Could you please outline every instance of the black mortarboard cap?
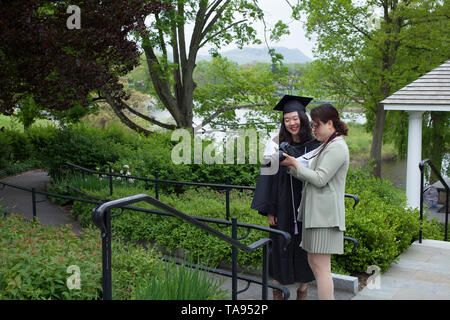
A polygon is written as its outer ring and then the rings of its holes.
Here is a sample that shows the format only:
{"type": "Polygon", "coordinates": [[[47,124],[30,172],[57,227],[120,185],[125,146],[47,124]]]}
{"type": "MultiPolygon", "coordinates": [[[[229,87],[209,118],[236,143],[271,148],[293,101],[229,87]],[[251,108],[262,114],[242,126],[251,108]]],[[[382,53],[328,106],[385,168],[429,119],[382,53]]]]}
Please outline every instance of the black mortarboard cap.
{"type": "Polygon", "coordinates": [[[313,98],[297,96],[289,95],[285,95],[278,103],[275,107],[274,110],[281,111],[283,111],[283,114],[289,113],[295,111],[301,111],[306,112],[306,107],[313,99],[313,98]]]}

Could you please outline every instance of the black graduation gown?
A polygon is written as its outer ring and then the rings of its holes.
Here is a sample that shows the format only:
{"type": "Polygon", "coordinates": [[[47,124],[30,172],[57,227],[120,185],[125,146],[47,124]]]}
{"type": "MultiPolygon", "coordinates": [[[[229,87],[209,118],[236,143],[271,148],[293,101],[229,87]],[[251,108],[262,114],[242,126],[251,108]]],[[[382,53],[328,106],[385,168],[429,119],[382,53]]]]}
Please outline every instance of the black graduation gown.
{"type": "MultiPolygon", "coordinates": [[[[271,214],[277,217],[277,226],[274,228],[291,233],[291,241],[286,250],[283,250],[283,241],[281,236],[271,234],[272,243],[269,258],[269,275],[283,285],[287,285],[297,282],[307,283],[314,280],[314,276],[307,260],[307,252],[300,247],[302,226],[301,222],[297,222],[298,235],[294,235],[295,227],[294,222],[297,216],[297,211],[300,204],[302,188],[302,182],[288,174],[286,166],[280,166],[278,172],[273,175],[259,175],[251,207],[263,215],[271,214]],[[294,198],[294,207],[292,201],[292,194],[294,198]]],[[[298,153],[296,158],[317,148],[321,143],[315,139],[304,143],[291,143],[295,148],[298,153]]]]}

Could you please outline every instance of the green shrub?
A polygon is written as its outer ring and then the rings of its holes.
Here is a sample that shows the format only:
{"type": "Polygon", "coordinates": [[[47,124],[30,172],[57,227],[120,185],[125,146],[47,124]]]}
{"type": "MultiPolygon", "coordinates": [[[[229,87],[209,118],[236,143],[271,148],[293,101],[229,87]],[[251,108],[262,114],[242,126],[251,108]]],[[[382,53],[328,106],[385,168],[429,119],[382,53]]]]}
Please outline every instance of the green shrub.
{"type": "MultiPolygon", "coordinates": [[[[332,257],[337,266],[351,272],[365,272],[370,265],[378,265],[383,272],[387,270],[390,264],[397,260],[398,256],[409,247],[412,242],[418,238],[420,227],[419,213],[417,209],[411,209],[407,207],[405,194],[392,187],[391,183],[387,179],[381,180],[369,174],[370,168],[349,169],[346,184],[346,192],[357,195],[360,199],[359,205],[353,210],[353,200],[346,200],[346,235],[358,239],[359,245],[355,253],[351,254],[351,246],[346,246],[345,255],[337,256],[332,257]]],[[[430,221],[425,216],[424,221],[424,237],[432,239],[443,239],[436,220],[430,221]]]]}
{"type": "MultiPolygon", "coordinates": [[[[203,261],[207,260],[214,265],[221,263],[231,263],[231,246],[222,240],[177,218],[126,210],[123,215],[112,219],[112,230],[117,234],[132,241],[153,241],[171,253],[181,247],[190,254],[203,261]]],[[[193,189],[187,191],[183,194],[175,195],[160,194],[160,200],[165,203],[188,215],[213,218],[225,220],[226,213],[225,208],[225,195],[216,191],[201,188],[197,190],[193,189]]],[[[238,222],[261,225],[265,224],[266,218],[260,215],[250,208],[252,192],[231,192],[230,217],[237,217],[238,222]]],[[[73,216],[80,216],[81,226],[87,226],[92,224],[91,212],[95,205],[75,201],[72,211],[73,216]]],[[[261,249],[249,253],[239,252],[238,259],[239,265],[246,268],[261,268],[261,249]]],[[[135,188],[119,188],[115,190],[112,200],[142,193],[152,194],[141,189],[135,188]]],[[[241,242],[247,245],[257,240],[268,236],[268,234],[260,231],[253,230],[246,239],[241,242]]],[[[215,224],[208,224],[213,228],[231,237],[231,227],[223,228],[219,227],[215,224]]],[[[162,211],[146,203],[140,203],[135,206],[162,211]]],[[[104,190],[92,194],[99,197],[105,197],[109,190],[104,190]]],[[[248,229],[239,228],[238,237],[244,236],[248,229]]],[[[116,208],[111,214],[119,213],[116,208]]]]}
{"type": "Polygon", "coordinates": [[[101,246],[99,232],[87,231],[80,240],[67,228],[56,228],[44,227],[36,222],[28,222],[20,216],[10,215],[0,221],[0,299],[97,299],[101,291],[101,246]],[[66,283],[70,275],[66,271],[70,265],[79,265],[82,290],[69,290],[66,283]]]}
{"type": "Polygon", "coordinates": [[[7,162],[4,167],[2,171],[0,173],[0,177],[5,176],[9,176],[18,174],[32,169],[39,168],[40,164],[40,161],[35,159],[27,159],[27,160],[12,162],[7,162]]]}
{"type": "Polygon", "coordinates": [[[10,162],[14,162],[29,159],[33,152],[33,148],[25,134],[14,130],[6,129],[0,133],[0,141],[2,144],[2,149],[5,148],[5,150],[0,152],[0,157],[10,162]]]}
{"type": "MultiPolygon", "coordinates": [[[[15,215],[9,215],[0,219],[0,299],[100,299],[102,290],[101,281],[102,274],[101,255],[101,238],[98,230],[84,229],[80,238],[70,231],[70,227],[57,228],[40,225],[37,221],[27,221],[23,217],[15,215]],[[81,289],[68,290],[67,281],[71,274],[66,271],[71,264],[80,267],[81,289]]],[[[144,275],[149,278],[157,276],[162,264],[159,254],[151,250],[145,250],[141,247],[125,244],[115,240],[112,244],[112,263],[113,299],[130,299],[134,296],[137,283],[144,275]]]]}
{"type": "Polygon", "coordinates": [[[11,159],[13,150],[12,149],[12,145],[11,147],[10,142],[9,135],[4,135],[0,133],[0,147],[1,145],[0,152],[0,168],[4,168],[8,164],[11,159]]]}
{"type": "Polygon", "coordinates": [[[123,146],[111,143],[102,137],[100,131],[80,125],[74,126],[57,131],[53,140],[43,149],[43,163],[53,179],[59,179],[64,174],[64,162],[71,162],[89,168],[94,168],[99,165],[104,165],[110,162],[114,162],[119,159],[121,154],[125,154],[130,151],[123,146]]]}
{"type": "Polygon", "coordinates": [[[41,159],[45,157],[45,150],[47,150],[49,145],[51,145],[53,142],[57,133],[60,129],[51,125],[46,126],[33,126],[28,129],[25,133],[27,139],[32,146],[33,150],[32,157],[36,159],[41,159]]]}

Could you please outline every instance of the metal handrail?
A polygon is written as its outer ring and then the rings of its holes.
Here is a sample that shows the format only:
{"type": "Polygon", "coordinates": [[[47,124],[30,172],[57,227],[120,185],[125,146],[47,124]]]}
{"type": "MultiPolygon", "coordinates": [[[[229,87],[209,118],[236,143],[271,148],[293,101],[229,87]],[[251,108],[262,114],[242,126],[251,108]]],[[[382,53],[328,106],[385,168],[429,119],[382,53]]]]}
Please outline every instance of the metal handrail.
{"type": "MultiPolygon", "coordinates": [[[[145,181],[151,181],[155,183],[155,198],[158,199],[159,198],[158,187],[158,182],[170,183],[174,183],[184,185],[190,185],[208,187],[213,187],[218,188],[225,189],[226,195],[226,220],[229,221],[229,207],[230,209],[229,201],[230,203],[229,190],[232,189],[236,189],[255,190],[255,187],[234,185],[226,184],[217,184],[203,183],[158,179],[158,173],[156,170],[155,174],[156,178],[149,178],[116,174],[109,172],[102,172],[85,168],[74,164],[67,161],[65,164],[79,170],[94,174],[104,175],[108,175],[110,178],[110,194],[112,195],[112,176],[124,178],[145,181]]],[[[352,242],[353,246],[352,253],[354,253],[358,246],[358,240],[352,237],[344,236],[344,240],[352,242]]],[[[344,196],[354,199],[353,210],[359,204],[360,200],[358,196],[351,194],[345,193],[344,196]]],[[[198,217],[194,217],[198,220],[203,219],[198,217]]],[[[227,176],[227,182],[229,180],[227,176]]]]}
{"type": "Polygon", "coordinates": [[[446,191],[446,205],[445,226],[445,230],[444,241],[448,241],[448,213],[449,203],[448,205],[449,199],[449,187],[446,182],[441,175],[440,172],[431,161],[430,159],[423,159],[419,164],[419,168],[421,172],[420,198],[420,218],[421,224],[419,232],[419,243],[422,243],[423,231],[422,233],[423,215],[423,195],[424,189],[423,191],[424,183],[424,167],[427,163],[429,166],[436,175],[443,185],[446,191]]]}
{"type": "MultiPolygon", "coordinates": [[[[263,301],[267,299],[268,261],[268,252],[267,248],[272,239],[266,238],[258,240],[247,246],[236,240],[237,230],[237,219],[233,217],[232,222],[233,230],[232,228],[233,238],[228,236],[189,216],[146,194],[140,194],[110,201],[99,206],[93,209],[92,214],[92,219],[94,224],[101,229],[102,245],[103,299],[112,300],[112,281],[111,258],[111,217],[110,210],[117,208],[122,208],[127,205],[143,201],[160,208],[166,210],[174,216],[188,222],[217,237],[231,244],[234,248],[238,248],[246,252],[251,252],[263,246],[262,297],[263,301]]],[[[237,279],[235,275],[237,274],[237,260],[236,253],[234,250],[233,255],[232,272],[234,276],[232,285],[233,289],[233,299],[235,299],[237,294],[237,279]]],[[[281,231],[287,241],[290,237],[289,233],[281,231]]]]}
{"type": "MultiPolygon", "coordinates": [[[[88,173],[102,175],[106,175],[112,177],[119,177],[129,179],[139,180],[147,182],[149,181],[154,182],[157,184],[158,182],[197,186],[210,187],[225,189],[227,193],[227,220],[229,220],[229,197],[228,193],[230,189],[251,190],[255,191],[257,187],[235,185],[225,184],[219,184],[203,183],[182,181],[172,180],[167,180],[155,178],[150,178],[124,175],[120,174],[116,174],[109,172],[102,172],[85,168],[74,164],[69,162],[65,162],[66,166],[71,166],[77,169],[88,173]]],[[[354,199],[353,210],[357,206],[360,201],[359,197],[355,195],[346,193],[345,192],[344,196],[354,199]]],[[[158,199],[158,192],[159,191],[155,190],[156,194],[155,195],[156,199],[158,199]]],[[[112,180],[110,180],[110,188],[112,188],[112,180]]],[[[109,193],[112,194],[112,189],[109,193]]],[[[157,174],[157,170],[155,173],[157,174]]]]}
{"type": "Polygon", "coordinates": [[[140,177],[136,176],[119,174],[107,172],[102,172],[85,168],[71,163],[67,161],[65,164],[73,167],[80,170],[93,174],[105,175],[115,177],[119,177],[124,178],[144,181],[159,182],[177,184],[186,185],[199,186],[219,188],[231,188],[247,190],[254,190],[256,187],[234,185],[224,184],[220,184],[204,183],[183,181],[163,179],[152,178],[140,177]]]}
{"type": "MultiPolygon", "coordinates": [[[[92,219],[95,225],[102,230],[106,230],[106,225],[107,215],[109,211],[115,208],[122,208],[130,204],[144,201],[152,205],[156,206],[169,212],[173,215],[192,224],[197,226],[231,244],[247,252],[253,251],[266,243],[266,239],[271,240],[268,238],[263,238],[248,246],[242,244],[238,241],[234,240],[231,238],[190,216],[185,214],[150,196],[145,194],[139,194],[132,196],[126,197],[119,199],[106,202],[95,208],[92,213],[92,219]]],[[[290,242],[290,234],[284,231],[280,231],[281,234],[285,236],[286,241],[290,242]]]]}
{"type": "MultiPolygon", "coordinates": [[[[226,271],[209,268],[205,266],[200,267],[206,271],[226,276],[232,277],[233,281],[232,295],[235,300],[238,294],[248,289],[250,283],[255,283],[263,285],[263,298],[267,299],[267,289],[264,289],[264,281],[266,287],[274,288],[282,291],[284,295],[284,299],[288,299],[290,295],[289,289],[283,286],[271,283],[267,283],[267,277],[263,277],[263,281],[242,275],[237,274],[237,266],[236,262],[231,273],[226,271]],[[237,292],[237,279],[247,281],[247,287],[237,292]]],[[[284,244],[285,248],[289,243],[291,238],[289,233],[282,231],[258,225],[243,223],[237,223],[237,221],[231,221],[195,216],[187,216],[196,220],[210,223],[214,223],[218,225],[223,224],[228,226],[232,226],[234,233],[237,233],[237,227],[241,227],[263,231],[279,235],[283,237],[285,241],[284,244]]],[[[36,203],[40,202],[36,200],[36,195],[39,194],[51,197],[94,204],[99,206],[105,203],[108,199],[103,201],[91,200],[56,194],[37,190],[19,186],[0,181],[0,185],[3,185],[3,188],[7,186],[29,192],[32,194],[33,207],[33,217],[37,217],[36,210],[36,203]]],[[[173,216],[171,213],[164,212],[127,205],[122,207],[122,211],[119,215],[121,215],[125,209],[135,211],[166,216],[173,216]]],[[[250,245],[256,250],[258,245],[266,247],[262,240],[267,239],[269,243],[270,239],[263,238],[250,245]]],[[[267,250],[264,248],[263,257],[267,256],[267,250]]],[[[234,252],[232,256],[236,256],[236,252],[234,252]]],[[[232,259],[237,261],[237,257],[232,259]]],[[[112,217],[117,215],[110,215],[112,217]]],[[[235,250],[233,246],[232,251],[235,250]]],[[[262,261],[267,264],[267,258],[266,262],[262,261]]]]}

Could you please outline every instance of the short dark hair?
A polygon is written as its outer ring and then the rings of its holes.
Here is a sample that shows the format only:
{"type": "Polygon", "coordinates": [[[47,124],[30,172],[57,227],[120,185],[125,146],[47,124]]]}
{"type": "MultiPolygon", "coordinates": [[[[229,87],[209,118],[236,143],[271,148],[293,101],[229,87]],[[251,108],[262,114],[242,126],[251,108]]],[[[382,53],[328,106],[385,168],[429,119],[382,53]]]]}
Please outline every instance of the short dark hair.
{"type": "Polygon", "coordinates": [[[332,119],[334,128],[335,128],[337,133],[346,136],[348,133],[348,127],[345,122],[341,121],[338,112],[336,108],[330,104],[322,104],[312,109],[310,114],[313,122],[319,120],[323,123],[325,123],[332,119]]]}
{"type": "MultiPolygon", "coordinates": [[[[300,142],[305,142],[309,141],[313,139],[312,134],[311,128],[308,117],[307,116],[305,112],[301,111],[297,111],[299,116],[300,122],[300,129],[297,135],[300,137],[300,142]]],[[[294,141],[292,135],[286,128],[284,124],[284,119],[283,117],[282,121],[279,134],[279,141],[280,143],[285,141],[291,143],[294,141]]]]}

